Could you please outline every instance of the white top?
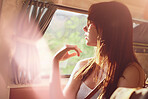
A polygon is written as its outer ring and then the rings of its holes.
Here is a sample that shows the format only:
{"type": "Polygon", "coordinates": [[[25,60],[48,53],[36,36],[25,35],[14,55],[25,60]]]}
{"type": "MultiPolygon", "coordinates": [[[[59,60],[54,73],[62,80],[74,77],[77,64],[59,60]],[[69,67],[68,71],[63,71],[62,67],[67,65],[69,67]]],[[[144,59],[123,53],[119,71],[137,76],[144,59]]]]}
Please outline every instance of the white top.
{"type": "MultiPolygon", "coordinates": [[[[89,88],[84,82],[82,82],[79,89],[77,93],[77,97],[76,95],[77,99],[83,99],[94,89],[89,88]]],[[[100,94],[102,89],[100,89],[99,91],[98,89],[98,93],[97,91],[94,96],[93,95],[91,99],[97,99],[100,94]]],[[[104,74],[103,72],[102,79],[99,81],[103,81],[101,80],[105,79],[106,76],[105,73],[108,67],[106,66],[104,69],[104,74]]],[[[102,69],[99,70],[102,71],[102,69]]]]}
{"type": "MultiPolygon", "coordinates": [[[[77,99],[83,99],[94,89],[89,88],[83,81],[82,83],[79,90],[77,94],[77,99]]],[[[90,99],[97,99],[98,95],[99,97],[100,91],[99,89],[98,92],[94,93],[96,94],[90,99]]]]}

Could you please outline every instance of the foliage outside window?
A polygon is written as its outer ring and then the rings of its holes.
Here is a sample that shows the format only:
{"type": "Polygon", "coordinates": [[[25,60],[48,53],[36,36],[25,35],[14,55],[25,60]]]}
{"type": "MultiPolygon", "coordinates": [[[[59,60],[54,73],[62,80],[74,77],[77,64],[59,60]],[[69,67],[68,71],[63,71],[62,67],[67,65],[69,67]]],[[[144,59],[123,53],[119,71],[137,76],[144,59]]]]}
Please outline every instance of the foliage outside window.
{"type": "Polygon", "coordinates": [[[60,63],[60,66],[61,74],[71,74],[72,71],[78,61],[85,58],[92,57],[94,52],[93,47],[90,47],[85,44],[84,33],[83,28],[86,24],[87,20],[87,15],[73,12],[70,12],[62,10],[57,10],[53,17],[53,18],[44,36],[44,38],[48,44],[48,46],[50,50],[52,55],[53,55],[61,48],[66,44],[72,44],[76,45],[82,50],[82,54],[78,57],[76,56],[69,59],[65,61],[60,63]]]}

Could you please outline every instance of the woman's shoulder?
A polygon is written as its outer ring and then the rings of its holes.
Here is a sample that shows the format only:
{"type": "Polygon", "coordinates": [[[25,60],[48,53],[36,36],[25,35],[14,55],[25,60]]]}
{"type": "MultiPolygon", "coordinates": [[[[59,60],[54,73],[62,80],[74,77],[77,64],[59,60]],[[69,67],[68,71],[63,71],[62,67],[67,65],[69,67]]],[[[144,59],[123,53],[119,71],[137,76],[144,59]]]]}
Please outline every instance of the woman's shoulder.
{"type": "MultiPolygon", "coordinates": [[[[135,62],[133,62],[129,64],[125,70],[125,72],[132,73],[136,74],[140,76],[145,76],[145,73],[142,67],[139,63],[135,62]]],[[[136,76],[136,75],[135,74],[135,76],[136,76]]]]}
{"type": "Polygon", "coordinates": [[[92,58],[93,57],[89,58],[86,58],[81,60],[76,64],[79,65],[80,68],[87,64],[92,58]]]}
{"type": "Polygon", "coordinates": [[[140,64],[136,62],[131,62],[133,63],[128,64],[127,69],[126,67],[125,72],[131,72],[132,71],[138,74],[138,73],[143,74],[145,74],[143,69],[140,64]]]}
{"type": "Polygon", "coordinates": [[[90,59],[93,59],[91,58],[86,58],[84,59],[83,59],[77,62],[77,63],[74,69],[73,70],[73,74],[74,74],[81,68],[87,64],[90,59]]]}
{"type": "Polygon", "coordinates": [[[126,80],[129,84],[127,85],[131,85],[128,87],[136,87],[137,86],[142,87],[144,83],[145,78],[145,74],[144,71],[140,65],[141,64],[135,63],[137,62],[133,62],[129,64],[128,64],[127,68],[124,70],[123,74],[124,80],[122,77],[123,80],[121,81],[126,80]]]}

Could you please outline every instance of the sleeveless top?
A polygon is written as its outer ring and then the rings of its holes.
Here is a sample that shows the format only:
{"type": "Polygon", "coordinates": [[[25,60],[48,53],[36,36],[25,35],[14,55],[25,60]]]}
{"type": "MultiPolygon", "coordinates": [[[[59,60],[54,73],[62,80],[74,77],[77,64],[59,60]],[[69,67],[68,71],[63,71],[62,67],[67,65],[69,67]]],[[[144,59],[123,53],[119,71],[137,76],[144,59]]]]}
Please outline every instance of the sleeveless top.
{"type": "MultiPolygon", "coordinates": [[[[94,89],[89,88],[83,81],[82,83],[79,90],[77,94],[77,99],[83,99],[94,89]]],[[[97,99],[98,95],[99,97],[100,91],[99,89],[98,92],[94,93],[96,94],[90,99],[97,99]]]]}
{"type": "MultiPolygon", "coordinates": [[[[80,88],[77,94],[77,99],[83,99],[94,89],[89,88],[83,81],[82,84],[81,83],[80,88]]],[[[100,91],[99,89],[91,99],[97,99],[102,89],[100,87],[100,91]]],[[[139,64],[135,63],[137,62],[133,62],[128,64],[129,65],[134,65],[134,66],[139,64]]],[[[105,77],[106,76],[102,77],[105,78],[105,77]]],[[[136,67],[137,69],[137,66],[136,67]]]]}
{"type": "MultiPolygon", "coordinates": [[[[79,90],[77,94],[77,99],[83,99],[94,89],[89,88],[83,81],[80,86],[79,90]]],[[[100,94],[102,89],[100,88],[92,97],[91,99],[97,99],[100,94]]],[[[107,66],[103,74],[103,76],[101,80],[100,80],[101,82],[104,78],[105,80],[105,72],[106,72],[107,68],[107,66]]],[[[103,69],[99,70],[102,71],[102,70],[103,69]]]]}

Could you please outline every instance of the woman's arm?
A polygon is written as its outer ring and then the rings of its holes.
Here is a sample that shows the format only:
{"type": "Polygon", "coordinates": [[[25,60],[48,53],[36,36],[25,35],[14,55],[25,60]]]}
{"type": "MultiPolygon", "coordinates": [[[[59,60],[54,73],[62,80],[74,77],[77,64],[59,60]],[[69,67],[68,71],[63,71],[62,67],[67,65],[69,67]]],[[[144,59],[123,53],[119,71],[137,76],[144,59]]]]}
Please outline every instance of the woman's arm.
{"type": "Polygon", "coordinates": [[[69,96],[68,99],[76,99],[77,93],[81,84],[81,79],[78,79],[74,77],[75,73],[78,71],[81,66],[80,67],[81,63],[82,62],[78,62],[75,67],[70,77],[68,82],[65,87],[63,91],[64,95],[65,96],[69,96]]]}
{"type": "MultiPolygon", "coordinates": [[[[53,59],[52,70],[50,81],[50,86],[49,84],[50,90],[50,98],[53,99],[60,99],[58,98],[63,99],[69,99],[69,97],[72,99],[72,96],[69,94],[63,94],[61,87],[60,77],[59,66],[59,62],[63,60],[65,60],[69,58],[78,55],[76,56],[80,56],[80,54],[82,51],[75,45],[66,45],[66,46],[62,48],[59,52],[56,53],[53,59]],[[70,54],[67,52],[71,50],[75,50],[76,52],[70,54]]],[[[72,82],[73,84],[73,79],[72,82]]],[[[70,89],[72,88],[67,88],[70,89]]],[[[71,87],[70,85],[69,87],[71,87]]]]}

